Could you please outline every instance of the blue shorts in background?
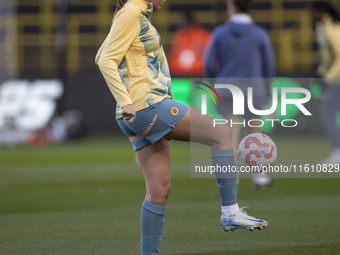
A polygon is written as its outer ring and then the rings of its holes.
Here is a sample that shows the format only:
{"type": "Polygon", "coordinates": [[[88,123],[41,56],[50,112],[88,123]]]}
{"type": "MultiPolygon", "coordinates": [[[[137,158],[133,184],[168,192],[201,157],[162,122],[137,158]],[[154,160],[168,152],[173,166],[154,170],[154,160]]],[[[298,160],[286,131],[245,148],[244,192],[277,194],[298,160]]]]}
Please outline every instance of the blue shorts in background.
{"type": "Polygon", "coordinates": [[[188,106],[172,99],[166,98],[160,102],[152,105],[142,110],[136,112],[136,116],[135,121],[131,123],[122,118],[117,120],[120,127],[125,134],[130,140],[132,144],[135,151],[140,149],[149,144],[153,144],[162,138],[169,133],[184,116],[188,110],[188,106]]]}

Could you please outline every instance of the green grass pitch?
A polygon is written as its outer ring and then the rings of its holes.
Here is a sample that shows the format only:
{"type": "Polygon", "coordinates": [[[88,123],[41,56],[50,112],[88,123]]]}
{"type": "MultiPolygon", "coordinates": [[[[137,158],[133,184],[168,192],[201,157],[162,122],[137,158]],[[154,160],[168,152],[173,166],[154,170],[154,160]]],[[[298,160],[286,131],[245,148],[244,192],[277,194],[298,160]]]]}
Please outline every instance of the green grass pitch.
{"type": "MultiPolygon", "coordinates": [[[[0,255],[11,255],[23,254],[36,255],[88,255],[130,255],[139,254],[140,237],[139,222],[140,207],[144,197],[144,180],[135,162],[133,150],[127,139],[118,137],[106,137],[104,138],[90,138],[67,144],[35,148],[21,146],[14,148],[0,147],[0,255]]],[[[211,255],[221,255],[225,254],[246,255],[268,254],[272,255],[301,254],[340,254],[340,179],[276,179],[274,187],[266,190],[253,190],[250,179],[241,179],[239,186],[239,202],[241,206],[249,205],[248,214],[267,219],[270,225],[266,230],[250,232],[242,230],[225,233],[219,226],[220,213],[218,193],[214,179],[192,179],[189,175],[189,145],[172,141],[172,190],[167,206],[164,238],[160,254],[211,255]]],[[[301,158],[310,158],[317,162],[329,154],[330,148],[325,138],[297,137],[273,137],[279,149],[278,163],[287,160],[297,161],[301,158]]]]}

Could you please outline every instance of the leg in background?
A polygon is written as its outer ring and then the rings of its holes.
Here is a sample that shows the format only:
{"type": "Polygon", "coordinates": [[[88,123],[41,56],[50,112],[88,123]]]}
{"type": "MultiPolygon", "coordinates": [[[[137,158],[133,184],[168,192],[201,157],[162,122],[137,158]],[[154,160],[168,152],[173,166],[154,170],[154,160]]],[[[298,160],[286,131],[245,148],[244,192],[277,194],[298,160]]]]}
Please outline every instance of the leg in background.
{"type": "Polygon", "coordinates": [[[332,155],[323,162],[327,163],[340,163],[340,132],[339,128],[337,124],[336,117],[337,112],[340,111],[340,103],[339,98],[340,90],[340,86],[332,85],[334,86],[329,87],[325,95],[321,108],[321,117],[324,128],[328,138],[332,145],[333,151],[332,155]]]}

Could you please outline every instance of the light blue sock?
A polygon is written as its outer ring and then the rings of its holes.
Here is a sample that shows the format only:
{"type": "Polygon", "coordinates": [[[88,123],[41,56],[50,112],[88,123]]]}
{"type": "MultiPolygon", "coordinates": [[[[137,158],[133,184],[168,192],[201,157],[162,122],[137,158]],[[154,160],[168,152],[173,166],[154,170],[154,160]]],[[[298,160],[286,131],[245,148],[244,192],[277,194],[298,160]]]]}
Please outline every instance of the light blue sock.
{"type": "Polygon", "coordinates": [[[142,205],[141,216],[140,222],[141,220],[141,255],[153,255],[158,254],[162,238],[163,233],[164,223],[165,206],[152,203],[148,201],[144,200],[142,205]]]}
{"type": "MultiPolygon", "coordinates": [[[[222,206],[228,206],[233,205],[237,203],[237,171],[233,173],[227,172],[229,173],[215,173],[216,178],[220,196],[222,206]]],[[[225,166],[226,167],[230,166],[235,168],[233,169],[238,169],[235,161],[233,148],[228,150],[216,150],[212,151],[211,155],[212,159],[212,165],[215,166],[217,165],[221,167],[225,166]]]]}

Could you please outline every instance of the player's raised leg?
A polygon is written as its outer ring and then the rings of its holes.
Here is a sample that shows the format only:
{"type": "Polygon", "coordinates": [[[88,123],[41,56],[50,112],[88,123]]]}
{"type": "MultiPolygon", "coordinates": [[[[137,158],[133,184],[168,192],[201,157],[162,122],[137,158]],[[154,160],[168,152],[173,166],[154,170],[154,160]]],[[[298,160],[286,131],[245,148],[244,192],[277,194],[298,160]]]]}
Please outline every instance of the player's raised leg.
{"type": "MultiPolygon", "coordinates": [[[[197,142],[210,146],[212,150],[211,152],[212,162],[213,165],[237,167],[236,166],[234,151],[232,147],[231,130],[227,125],[218,125],[213,128],[213,119],[209,116],[202,116],[199,110],[192,107],[191,106],[188,112],[167,137],[177,140],[197,142]]],[[[243,210],[239,208],[237,201],[237,172],[232,172],[225,175],[216,175],[217,182],[221,201],[221,209],[222,213],[221,220],[221,226],[226,231],[241,228],[252,230],[258,228],[266,227],[268,224],[266,221],[257,219],[246,214],[243,210]]]]}

